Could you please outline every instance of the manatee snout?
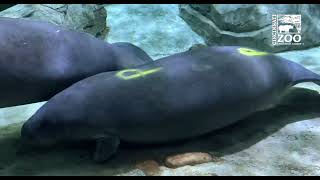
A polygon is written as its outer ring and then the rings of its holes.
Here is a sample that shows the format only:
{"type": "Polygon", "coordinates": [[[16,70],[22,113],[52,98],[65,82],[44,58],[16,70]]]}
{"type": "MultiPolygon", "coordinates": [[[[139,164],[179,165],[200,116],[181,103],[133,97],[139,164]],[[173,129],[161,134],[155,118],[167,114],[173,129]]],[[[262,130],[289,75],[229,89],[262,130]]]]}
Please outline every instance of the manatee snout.
{"type": "Polygon", "coordinates": [[[30,123],[25,123],[22,128],[21,131],[21,139],[23,143],[26,143],[34,141],[34,139],[36,139],[33,131],[32,130],[31,126],[30,128],[30,123]]]}
{"type": "Polygon", "coordinates": [[[56,143],[56,138],[55,138],[50,135],[50,131],[45,127],[47,123],[47,122],[43,120],[39,121],[37,118],[39,117],[33,117],[25,123],[24,124],[21,130],[21,140],[22,144],[26,145],[39,146],[50,146],[56,143]]]}

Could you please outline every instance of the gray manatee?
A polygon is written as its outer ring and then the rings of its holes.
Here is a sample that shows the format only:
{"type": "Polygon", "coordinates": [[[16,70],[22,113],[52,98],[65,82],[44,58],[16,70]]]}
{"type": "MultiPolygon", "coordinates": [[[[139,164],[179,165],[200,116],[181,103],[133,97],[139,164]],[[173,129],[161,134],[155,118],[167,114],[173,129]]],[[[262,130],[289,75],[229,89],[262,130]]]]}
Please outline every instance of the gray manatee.
{"type": "Polygon", "coordinates": [[[0,95],[0,108],[38,102],[47,100],[57,93],[76,82],[85,78],[102,72],[113,71],[131,67],[153,61],[143,50],[131,44],[122,42],[113,44],[110,44],[91,35],[84,33],[74,31],[45,22],[32,20],[9,18],[0,17],[0,80],[1,84],[0,95]]]}
{"type": "Polygon", "coordinates": [[[132,143],[151,144],[171,142],[196,137],[223,128],[247,117],[253,113],[269,108],[276,104],[290,87],[298,83],[310,81],[319,84],[320,76],[310,71],[298,64],[269,53],[241,47],[231,46],[224,46],[220,47],[209,47],[180,53],[134,68],[111,72],[101,73],[78,82],[53,97],[24,124],[21,133],[23,142],[40,146],[49,146],[57,143],[87,140],[96,140],[96,150],[93,158],[100,163],[108,159],[117,151],[120,141],[132,143]]]}

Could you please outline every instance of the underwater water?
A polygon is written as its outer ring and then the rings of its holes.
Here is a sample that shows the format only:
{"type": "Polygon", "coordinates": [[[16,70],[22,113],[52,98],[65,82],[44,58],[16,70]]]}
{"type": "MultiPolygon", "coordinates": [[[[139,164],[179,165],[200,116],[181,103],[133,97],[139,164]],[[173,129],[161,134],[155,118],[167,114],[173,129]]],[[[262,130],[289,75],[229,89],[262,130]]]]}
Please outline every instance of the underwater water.
{"type": "Polygon", "coordinates": [[[110,32],[107,41],[111,43],[122,41],[132,43],[145,50],[153,59],[158,59],[173,54],[186,51],[194,44],[204,43],[203,39],[193,31],[191,29],[179,16],[179,12],[178,5],[172,4],[142,4],[137,5],[133,4],[127,5],[116,5],[107,6],[106,8],[108,12],[107,22],[110,27],[110,32]]]}
{"type": "MultiPolygon", "coordinates": [[[[320,101],[320,87],[313,83],[302,83],[295,86],[300,88],[293,89],[292,98],[288,97],[288,102],[283,106],[255,114],[243,122],[212,135],[178,144],[150,147],[141,147],[130,149],[121,149],[116,157],[104,164],[97,164],[92,162],[90,153],[85,149],[70,146],[67,151],[61,147],[46,149],[35,150],[23,155],[15,154],[20,134],[21,122],[25,121],[35,113],[45,102],[0,109],[0,154],[0,175],[132,175],[136,176],[148,174],[135,165],[146,160],[155,160],[161,163],[155,174],[164,176],[179,175],[301,175],[320,175],[320,147],[319,143],[320,137],[320,113],[319,109],[320,101]],[[195,152],[209,152],[217,157],[214,161],[192,166],[185,166],[174,169],[164,166],[161,161],[168,155],[180,152],[195,152]]],[[[188,50],[193,44],[202,44],[206,41],[191,29],[188,25],[179,15],[179,8],[177,4],[147,5],[137,5],[116,4],[105,6],[107,13],[107,24],[110,30],[106,41],[110,43],[119,42],[129,42],[141,48],[149,54],[154,60],[188,50]]],[[[300,64],[316,73],[320,74],[320,46],[304,50],[293,50],[276,54],[300,64]]]]}

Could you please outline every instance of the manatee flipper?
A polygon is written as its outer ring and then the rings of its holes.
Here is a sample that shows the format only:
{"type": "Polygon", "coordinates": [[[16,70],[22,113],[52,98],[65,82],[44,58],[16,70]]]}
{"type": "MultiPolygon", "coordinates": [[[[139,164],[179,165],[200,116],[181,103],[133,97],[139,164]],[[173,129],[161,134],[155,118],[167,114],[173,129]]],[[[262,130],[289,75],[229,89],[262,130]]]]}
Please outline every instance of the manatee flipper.
{"type": "Polygon", "coordinates": [[[120,143],[120,139],[118,137],[114,136],[103,136],[105,137],[100,137],[96,139],[96,148],[94,154],[94,158],[93,156],[94,161],[101,163],[107,160],[113,155],[114,155],[117,150],[120,143]]]}
{"type": "Polygon", "coordinates": [[[283,61],[286,63],[286,67],[287,67],[289,72],[290,72],[294,85],[299,83],[306,82],[312,82],[320,86],[320,75],[315,73],[299,64],[291,61],[283,61]]]}

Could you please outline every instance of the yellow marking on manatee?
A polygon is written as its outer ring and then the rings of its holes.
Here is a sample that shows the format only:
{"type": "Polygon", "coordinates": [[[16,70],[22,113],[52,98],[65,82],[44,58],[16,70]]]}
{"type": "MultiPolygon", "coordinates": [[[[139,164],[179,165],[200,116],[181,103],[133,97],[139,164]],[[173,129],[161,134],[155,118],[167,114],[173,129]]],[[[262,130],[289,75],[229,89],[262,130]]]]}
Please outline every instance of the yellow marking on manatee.
{"type": "Polygon", "coordinates": [[[151,74],[152,74],[161,70],[162,68],[160,67],[158,68],[157,68],[146,70],[132,69],[128,69],[122,70],[116,73],[116,76],[122,79],[127,80],[138,78],[151,74]],[[129,75],[125,75],[125,73],[130,73],[130,72],[134,74],[129,75]]]}
{"type": "Polygon", "coordinates": [[[260,51],[252,50],[254,49],[244,48],[238,48],[239,53],[247,56],[262,56],[267,55],[270,53],[260,51]]]}

